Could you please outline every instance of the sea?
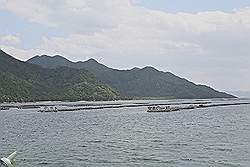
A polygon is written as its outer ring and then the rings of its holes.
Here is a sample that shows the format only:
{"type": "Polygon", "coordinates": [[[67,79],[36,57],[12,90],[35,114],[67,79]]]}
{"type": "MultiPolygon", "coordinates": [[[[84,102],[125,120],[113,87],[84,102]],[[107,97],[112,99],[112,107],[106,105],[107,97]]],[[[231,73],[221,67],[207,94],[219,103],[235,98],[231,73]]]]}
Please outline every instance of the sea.
{"type": "Polygon", "coordinates": [[[24,104],[13,103],[8,105],[14,106],[6,110],[0,111],[0,157],[5,157],[15,151],[18,152],[16,159],[16,167],[110,167],[124,167],[128,166],[135,167],[141,166],[150,167],[250,167],[250,104],[245,104],[234,106],[228,106],[205,108],[200,108],[189,110],[183,110],[174,112],[150,113],[146,112],[148,104],[160,104],[181,105],[200,102],[221,103],[250,102],[248,99],[229,100],[225,99],[217,99],[215,100],[195,100],[127,101],[105,102],[79,102],[75,103],[65,102],[39,102],[32,104],[37,106],[44,105],[56,105],[60,107],[69,108],[83,106],[111,106],[124,105],[124,107],[114,108],[92,109],[88,109],[73,111],[50,113],[43,113],[37,112],[40,108],[19,108],[15,106],[24,104]]]}

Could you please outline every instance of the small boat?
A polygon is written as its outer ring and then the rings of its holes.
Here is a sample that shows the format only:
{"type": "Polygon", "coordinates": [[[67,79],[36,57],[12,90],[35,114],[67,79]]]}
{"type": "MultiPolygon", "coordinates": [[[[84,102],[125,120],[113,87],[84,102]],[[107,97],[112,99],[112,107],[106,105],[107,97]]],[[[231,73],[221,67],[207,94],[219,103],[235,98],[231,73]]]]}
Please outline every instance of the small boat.
{"type": "Polygon", "coordinates": [[[43,107],[39,110],[37,111],[40,112],[58,112],[58,110],[56,106],[47,106],[43,107]]]}
{"type": "Polygon", "coordinates": [[[15,167],[16,165],[15,159],[17,152],[12,153],[10,156],[9,156],[6,158],[1,158],[0,161],[0,167],[15,167]]]}
{"type": "Polygon", "coordinates": [[[178,111],[181,109],[178,107],[172,107],[168,106],[164,107],[156,106],[152,106],[148,107],[147,113],[148,112],[169,112],[178,111]]]}

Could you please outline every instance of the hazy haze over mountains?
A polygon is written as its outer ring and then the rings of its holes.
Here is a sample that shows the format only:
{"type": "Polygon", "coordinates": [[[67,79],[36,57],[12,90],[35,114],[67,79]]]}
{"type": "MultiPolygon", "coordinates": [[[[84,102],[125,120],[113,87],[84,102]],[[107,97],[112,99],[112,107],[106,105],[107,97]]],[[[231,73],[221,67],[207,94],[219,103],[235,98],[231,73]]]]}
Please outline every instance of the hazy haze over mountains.
{"type": "Polygon", "coordinates": [[[250,91],[230,91],[227,93],[229,93],[240,98],[250,98],[250,91]]]}

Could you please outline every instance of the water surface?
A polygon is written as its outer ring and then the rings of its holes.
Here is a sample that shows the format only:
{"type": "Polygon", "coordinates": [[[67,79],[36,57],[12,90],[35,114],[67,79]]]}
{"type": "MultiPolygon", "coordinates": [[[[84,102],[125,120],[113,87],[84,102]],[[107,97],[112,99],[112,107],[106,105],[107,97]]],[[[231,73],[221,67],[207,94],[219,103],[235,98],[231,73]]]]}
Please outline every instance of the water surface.
{"type": "Polygon", "coordinates": [[[246,167],[250,166],[250,105],[243,105],[239,106],[219,107],[212,108],[199,109],[168,113],[146,113],[146,107],[130,108],[111,109],[71,112],[51,113],[41,113],[35,112],[35,109],[25,110],[12,109],[9,111],[0,111],[0,157],[6,156],[17,149],[19,152],[17,158],[17,167],[37,167],[41,166],[48,167],[71,167],[94,166],[158,166],[181,167],[242,167],[246,167]]]}

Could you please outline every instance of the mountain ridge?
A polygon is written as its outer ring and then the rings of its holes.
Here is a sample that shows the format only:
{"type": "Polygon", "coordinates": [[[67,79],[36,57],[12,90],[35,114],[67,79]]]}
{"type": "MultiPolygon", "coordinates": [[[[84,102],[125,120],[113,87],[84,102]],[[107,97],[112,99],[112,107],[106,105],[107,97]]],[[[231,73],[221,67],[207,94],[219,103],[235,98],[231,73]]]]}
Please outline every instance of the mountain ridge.
{"type": "Polygon", "coordinates": [[[49,58],[34,57],[28,60],[29,63],[39,65],[45,68],[57,68],[61,66],[65,66],[77,69],[84,69],[94,74],[97,79],[110,86],[117,91],[123,96],[132,97],[156,97],[179,98],[188,98],[192,99],[211,98],[234,98],[235,96],[230,95],[224,92],[219,92],[212,88],[205,85],[196,84],[187,80],[187,79],[179,77],[169,72],[160,71],[152,66],[147,66],[143,68],[134,68],[126,70],[113,69],[104,65],[93,59],[90,59],[86,61],[73,62],[61,56],[61,60],[66,60],[63,62],[59,62],[54,58],[48,55],[49,58]]]}

